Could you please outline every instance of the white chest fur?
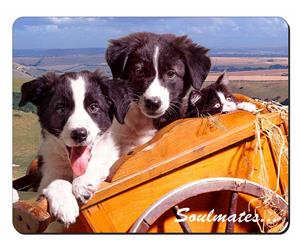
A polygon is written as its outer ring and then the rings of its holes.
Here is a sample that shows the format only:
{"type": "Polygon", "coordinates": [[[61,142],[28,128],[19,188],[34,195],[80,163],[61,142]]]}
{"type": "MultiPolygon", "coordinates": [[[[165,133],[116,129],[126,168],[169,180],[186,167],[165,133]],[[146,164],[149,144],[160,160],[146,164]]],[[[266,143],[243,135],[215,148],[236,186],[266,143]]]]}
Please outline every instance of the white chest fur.
{"type": "Polygon", "coordinates": [[[140,110],[137,104],[132,103],[126,116],[125,120],[125,124],[119,124],[115,119],[111,128],[111,131],[115,139],[116,143],[120,148],[120,155],[126,154],[135,147],[145,143],[152,139],[155,134],[157,130],[153,125],[153,119],[146,117],[140,110]]]}
{"type": "Polygon", "coordinates": [[[42,179],[39,188],[39,192],[44,188],[49,185],[52,180],[56,177],[67,180],[71,181],[73,177],[67,150],[62,141],[58,138],[48,132],[45,129],[43,132],[44,136],[41,142],[39,150],[39,155],[41,155],[43,159],[43,164],[41,168],[43,178],[42,179]]]}

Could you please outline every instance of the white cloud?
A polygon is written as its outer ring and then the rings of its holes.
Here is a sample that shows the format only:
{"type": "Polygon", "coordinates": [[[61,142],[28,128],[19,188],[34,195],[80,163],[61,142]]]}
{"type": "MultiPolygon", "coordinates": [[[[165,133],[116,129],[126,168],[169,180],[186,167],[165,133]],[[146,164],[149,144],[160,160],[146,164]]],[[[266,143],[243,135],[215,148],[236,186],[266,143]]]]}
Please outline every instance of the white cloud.
{"type": "Polygon", "coordinates": [[[101,19],[94,17],[50,17],[46,19],[51,22],[50,23],[61,25],[75,24],[82,23],[89,23],[101,20],[102,22],[106,20],[102,18],[101,19]]]}
{"type": "Polygon", "coordinates": [[[53,23],[58,24],[65,23],[69,23],[74,21],[74,18],[68,17],[49,17],[48,20],[53,23]]]}
{"type": "Polygon", "coordinates": [[[55,32],[59,30],[58,26],[56,25],[52,25],[52,24],[50,25],[26,25],[25,24],[24,29],[27,31],[35,33],[42,32],[40,33],[47,32],[55,32]]]}

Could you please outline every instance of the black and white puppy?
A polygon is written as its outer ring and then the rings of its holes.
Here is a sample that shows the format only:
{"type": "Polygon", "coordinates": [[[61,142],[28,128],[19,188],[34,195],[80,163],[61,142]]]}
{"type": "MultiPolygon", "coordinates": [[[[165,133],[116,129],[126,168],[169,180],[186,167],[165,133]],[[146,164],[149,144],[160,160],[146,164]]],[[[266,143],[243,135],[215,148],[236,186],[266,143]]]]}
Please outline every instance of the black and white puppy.
{"type": "Polygon", "coordinates": [[[206,55],[209,50],[195,43],[186,36],[177,36],[170,34],[159,34],[144,32],[139,33],[134,33],[122,38],[110,41],[110,44],[106,52],[106,58],[114,79],[123,79],[128,80],[131,89],[135,95],[135,102],[132,103],[125,119],[125,124],[121,125],[116,122],[112,125],[113,132],[118,132],[114,139],[120,147],[120,154],[126,153],[134,147],[150,140],[158,129],[166,125],[179,118],[183,100],[188,98],[188,93],[191,88],[199,89],[204,81],[209,71],[211,65],[210,58],[206,55]]]}
{"type": "Polygon", "coordinates": [[[123,125],[114,118],[112,125],[104,135],[102,140],[95,145],[94,153],[88,165],[93,169],[98,165],[102,165],[106,169],[110,167],[120,156],[127,153],[137,146],[147,142],[153,137],[157,130],[164,126],[181,117],[181,108],[184,99],[188,100],[189,91],[192,87],[196,89],[200,88],[208,73],[211,65],[210,59],[207,55],[207,49],[195,43],[190,39],[185,36],[177,36],[170,34],[158,34],[142,32],[144,33],[134,33],[125,37],[111,41],[106,53],[106,58],[114,79],[128,80],[130,90],[134,95],[134,100],[131,104],[128,111],[123,125]],[[113,145],[109,159],[104,157],[101,151],[107,145],[113,145]]]}
{"type": "MultiPolygon", "coordinates": [[[[103,133],[111,126],[114,115],[119,123],[123,123],[130,101],[125,81],[115,80],[110,80],[97,71],[95,72],[82,71],[77,73],[67,73],[60,75],[50,73],[29,82],[23,84],[21,89],[22,95],[20,106],[30,102],[37,106],[37,112],[42,130],[42,139],[39,150],[39,167],[40,179],[37,187],[48,199],[51,213],[66,225],[74,223],[79,213],[79,208],[76,200],[83,201],[89,198],[90,193],[94,192],[101,180],[106,177],[110,166],[106,165],[99,165],[87,166],[93,151],[93,146],[97,140],[101,142],[103,133]]],[[[103,157],[109,158],[114,155],[115,149],[106,143],[101,152],[103,157]]]]}

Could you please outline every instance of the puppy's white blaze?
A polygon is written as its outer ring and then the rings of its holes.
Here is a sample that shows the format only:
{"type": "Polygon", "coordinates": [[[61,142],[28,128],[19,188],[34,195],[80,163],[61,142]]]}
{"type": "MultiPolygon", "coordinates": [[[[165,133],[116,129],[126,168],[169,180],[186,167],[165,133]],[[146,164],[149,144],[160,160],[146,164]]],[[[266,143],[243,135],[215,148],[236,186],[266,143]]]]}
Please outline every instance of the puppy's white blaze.
{"type": "Polygon", "coordinates": [[[156,46],[155,47],[153,58],[153,63],[156,73],[156,77],[158,77],[158,60],[159,52],[159,48],[160,47],[156,46]]]}
{"type": "Polygon", "coordinates": [[[232,111],[237,110],[237,106],[235,102],[229,101],[227,101],[223,93],[221,92],[217,92],[217,94],[219,98],[222,105],[222,112],[228,112],[232,111]]]}
{"type": "MultiPolygon", "coordinates": [[[[155,77],[153,81],[145,92],[142,99],[142,106],[144,106],[144,98],[149,99],[152,97],[158,97],[161,101],[161,107],[156,111],[157,115],[153,116],[146,114],[147,116],[152,118],[156,118],[162,115],[169,107],[170,98],[168,89],[166,87],[162,86],[159,80],[158,60],[159,54],[159,48],[160,47],[156,46],[154,51],[153,58],[153,63],[155,70],[155,77]]],[[[145,114],[144,110],[142,108],[142,112],[145,114]]]]}
{"type": "Polygon", "coordinates": [[[72,92],[74,104],[74,108],[73,112],[67,121],[65,125],[61,134],[61,137],[65,142],[68,146],[76,146],[70,136],[72,130],[79,128],[85,128],[88,133],[88,137],[85,144],[88,144],[95,140],[96,137],[100,130],[97,125],[92,119],[87,112],[84,107],[84,102],[86,90],[86,84],[83,78],[79,76],[79,78],[75,80],[71,80],[70,84],[72,92]]]}

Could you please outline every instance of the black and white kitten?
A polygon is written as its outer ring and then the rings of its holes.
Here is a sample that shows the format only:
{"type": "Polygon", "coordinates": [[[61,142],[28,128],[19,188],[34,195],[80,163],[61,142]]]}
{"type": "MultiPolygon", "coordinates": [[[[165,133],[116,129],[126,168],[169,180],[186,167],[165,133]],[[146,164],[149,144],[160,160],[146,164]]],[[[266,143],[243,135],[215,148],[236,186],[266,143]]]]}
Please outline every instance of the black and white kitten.
{"type": "Polygon", "coordinates": [[[225,72],[219,76],[216,82],[200,90],[192,90],[192,91],[189,97],[189,101],[188,108],[186,113],[186,117],[198,117],[204,115],[213,115],[219,113],[223,113],[233,111],[240,109],[252,112],[256,111],[256,106],[249,102],[237,102],[235,98],[231,92],[227,88],[228,83],[229,85],[229,80],[225,72]]]}

